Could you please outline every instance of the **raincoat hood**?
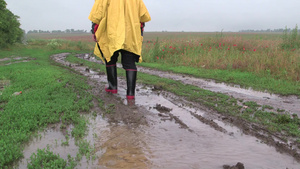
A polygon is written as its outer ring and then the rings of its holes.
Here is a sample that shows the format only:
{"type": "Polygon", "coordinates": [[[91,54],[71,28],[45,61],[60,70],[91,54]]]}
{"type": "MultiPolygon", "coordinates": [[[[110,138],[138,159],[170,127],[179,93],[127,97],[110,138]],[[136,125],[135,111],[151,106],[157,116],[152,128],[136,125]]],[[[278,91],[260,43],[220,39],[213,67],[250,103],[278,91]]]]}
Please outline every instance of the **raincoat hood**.
{"type": "Polygon", "coordinates": [[[98,44],[96,44],[95,48],[94,53],[103,60],[105,58],[108,63],[111,57],[115,51],[122,49],[133,53],[140,56],[140,63],[142,60],[141,54],[142,48],[142,44],[143,38],[141,34],[141,22],[147,22],[151,20],[150,15],[143,1],[144,0],[95,0],[95,2],[90,13],[89,18],[92,22],[99,25],[97,30],[95,33],[98,44]],[[101,51],[99,50],[98,45],[100,46],[101,51]],[[102,58],[101,52],[104,54],[102,58]]]}

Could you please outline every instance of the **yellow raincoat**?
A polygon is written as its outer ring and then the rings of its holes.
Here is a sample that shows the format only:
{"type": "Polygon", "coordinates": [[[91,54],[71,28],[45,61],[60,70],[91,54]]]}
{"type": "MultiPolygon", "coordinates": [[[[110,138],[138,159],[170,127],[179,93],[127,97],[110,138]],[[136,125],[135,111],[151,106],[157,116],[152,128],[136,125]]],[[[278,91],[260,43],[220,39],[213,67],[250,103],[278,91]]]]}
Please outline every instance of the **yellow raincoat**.
{"type": "MultiPolygon", "coordinates": [[[[99,25],[95,35],[104,57],[108,63],[111,59],[112,54],[113,55],[115,51],[122,49],[133,53],[140,56],[139,62],[143,61],[142,60],[141,54],[143,37],[141,35],[141,22],[147,22],[151,20],[150,15],[143,1],[144,0],[95,0],[93,7],[89,16],[89,20],[99,25]]],[[[94,50],[95,55],[103,59],[97,45],[97,43],[94,50]]]]}

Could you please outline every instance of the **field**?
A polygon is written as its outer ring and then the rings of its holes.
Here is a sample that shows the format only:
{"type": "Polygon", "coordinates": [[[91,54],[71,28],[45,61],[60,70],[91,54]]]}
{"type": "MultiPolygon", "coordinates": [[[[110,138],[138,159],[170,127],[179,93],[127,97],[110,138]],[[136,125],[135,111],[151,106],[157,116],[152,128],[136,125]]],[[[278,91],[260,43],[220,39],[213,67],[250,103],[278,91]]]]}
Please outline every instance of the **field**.
{"type": "Polygon", "coordinates": [[[273,166],[293,168],[299,164],[300,158],[300,103],[300,55],[298,35],[283,33],[207,33],[185,32],[146,32],[144,36],[143,51],[143,62],[138,64],[139,68],[137,91],[137,99],[133,104],[126,101],[124,93],[126,89],[123,69],[118,69],[120,93],[113,95],[106,94],[103,89],[106,84],[105,66],[91,54],[95,45],[90,34],[27,34],[25,45],[18,44],[0,52],[0,127],[0,168],[38,168],[42,166],[53,168],[75,168],[81,165],[86,167],[131,168],[165,168],[169,166],[187,168],[203,166],[216,168],[226,164],[233,165],[239,162],[250,168],[273,166]],[[212,158],[205,164],[196,157],[208,158],[199,152],[213,150],[212,158]],[[29,148],[32,142],[42,146],[29,148]],[[253,154],[248,149],[257,149],[257,155],[253,154]],[[182,156],[187,156],[186,163],[181,160],[182,156]],[[269,155],[263,155],[263,150],[268,150],[269,155]],[[42,137],[53,139],[49,143],[42,137]],[[253,155],[253,159],[246,158],[249,154],[253,155]],[[65,148],[71,154],[64,154],[65,148]],[[13,94],[22,90],[22,94],[13,94]],[[48,137],[54,132],[53,138],[48,137]],[[224,138],[227,143],[223,143],[224,138]],[[258,160],[259,164],[254,163],[258,160]]]}

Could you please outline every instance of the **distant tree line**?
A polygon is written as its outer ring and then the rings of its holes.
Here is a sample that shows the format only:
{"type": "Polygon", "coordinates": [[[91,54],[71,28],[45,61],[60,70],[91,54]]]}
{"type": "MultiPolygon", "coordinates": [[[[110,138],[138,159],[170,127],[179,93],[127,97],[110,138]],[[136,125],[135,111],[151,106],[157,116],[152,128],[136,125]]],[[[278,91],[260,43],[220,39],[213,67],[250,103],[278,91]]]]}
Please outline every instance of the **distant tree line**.
{"type": "Polygon", "coordinates": [[[33,33],[87,33],[87,31],[85,30],[79,30],[69,29],[64,30],[66,31],[58,30],[47,31],[49,30],[46,31],[42,30],[30,30],[27,32],[28,34],[33,33]]]}
{"type": "MultiPolygon", "coordinates": [[[[284,28],[279,28],[281,29],[273,29],[259,30],[248,29],[246,30],[241,30],[238,32],[283,32],[281,33],[286,32],[290,32],[294,31],[294,29],[288,28],[282,29],[284,28]]],[[[299,32],[300,32],[299,28],[298,31],[299,32]]]]}
{"type": "Polygon", "coordinates": [[[6,8],[7,5],[5,1],[4,0],[0,0],[0,48],[3,48],[8,47],[8,46],[17,42],[21,42],[24,33],[23,31],[20,27],[19,17],[18,16],[13,14],[11,11],[6,8]]]}

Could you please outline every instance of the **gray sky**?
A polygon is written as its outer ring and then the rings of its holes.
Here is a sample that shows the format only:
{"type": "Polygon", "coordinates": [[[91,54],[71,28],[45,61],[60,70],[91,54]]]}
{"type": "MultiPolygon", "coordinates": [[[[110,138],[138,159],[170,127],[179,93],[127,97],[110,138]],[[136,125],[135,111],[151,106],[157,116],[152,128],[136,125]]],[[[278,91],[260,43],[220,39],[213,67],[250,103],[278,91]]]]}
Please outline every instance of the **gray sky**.
{"type": "MultiPolygon", "coordinates": [[[[219,31],[238,31],[244,29],[253,29],[257,30],[271,28],[269,29],[285,28],[286,25],[289,28],[295,28],[296,24],[300,27],[300,22],[299,18],[300,14],[300,0],[144,0],[153,20],[146,24],[145,31],[160,31],[164,30],[171,31],[206,31],[210,32],[219,31]]],[[[7,3],[7,8],[11,10],[16,15],[20,16],[21,28],[27,30],[55,30],[78,29],[90,30],[90,22],[88,16],[95,0],[5,0],[7,3]]]]}

